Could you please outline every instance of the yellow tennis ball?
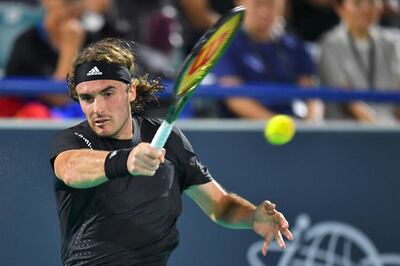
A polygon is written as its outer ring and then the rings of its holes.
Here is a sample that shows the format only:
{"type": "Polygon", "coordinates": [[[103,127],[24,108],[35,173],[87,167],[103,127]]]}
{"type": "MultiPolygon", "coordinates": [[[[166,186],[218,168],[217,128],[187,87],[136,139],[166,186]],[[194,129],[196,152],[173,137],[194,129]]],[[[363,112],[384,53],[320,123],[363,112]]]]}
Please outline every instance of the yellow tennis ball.
{"type": "Polygon", "coordinates": [[[295,133],[296,128],[295,123],[292,118],[286,115],[276,115],[270,119],[266,124],[264,131],[264,135],[268,142],[274,145],[282,145],[288,143],[293,137],[295,133]]]}

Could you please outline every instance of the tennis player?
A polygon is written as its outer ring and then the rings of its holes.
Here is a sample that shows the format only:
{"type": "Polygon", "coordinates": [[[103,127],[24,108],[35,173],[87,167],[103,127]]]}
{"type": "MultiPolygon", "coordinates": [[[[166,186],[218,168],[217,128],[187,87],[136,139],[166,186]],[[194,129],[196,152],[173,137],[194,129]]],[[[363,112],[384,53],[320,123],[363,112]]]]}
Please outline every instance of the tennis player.
{"type": "Polygon", "coordinates": [[[282,235],[290,240],[293,238],[286,220],[273,203],[266,201],[257,206],[234,194],[226,192],[199,161],[190,144],[181,131],[175,128],[169,138],[163,150],[154,149],[149,144],[160,124],[158,120],[147,119],[134,114],[143,109],[148,102],[155,99],[155,93],[161,90],[162,86],[158,81],[136,77],[134,64],[135,56],[127,43],[116,39],[106,39],[91,45],[78,54],[73,63],[73,71],[68,79],[70,97],[79,102],[87,120],[77,125],[59,132],[52,141],[50,158],[56,178],[55,189],[62,236],[62,265],[166,265],[171,252],[177,247],[179,241],[176,223],[182,211],[181,193],[186,192],[213,221],[230,228],[245,229],[252,229],[264,238],[263,255],[274,238],[282,249],[286,247],[282,235]]]}

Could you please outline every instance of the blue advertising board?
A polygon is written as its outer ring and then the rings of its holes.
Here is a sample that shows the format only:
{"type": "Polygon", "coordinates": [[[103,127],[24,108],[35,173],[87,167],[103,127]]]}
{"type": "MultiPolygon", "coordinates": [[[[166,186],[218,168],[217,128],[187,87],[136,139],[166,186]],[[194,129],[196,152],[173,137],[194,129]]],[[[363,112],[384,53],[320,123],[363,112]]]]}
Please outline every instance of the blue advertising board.
{"type": "MultiPolygon", "coordinates": [[[[400,148],[400,130],[345,130],[340,128],[320,130],[300,129],[293,141],[284,146],[270,146],[263,138],[261,128],[236,129],[228,128],[193,130],[185,128],[185,132],[200,158],[207,166],[216,180],[226,189],[242,196],[257,204],[266,199],[274,201],[287,218],[295,235],[295,240],[287,244],[287,248],[281,252],[275,244],[265,258],[261,254],[262,239],[250,230],[232,230],[213,224],[189,198],[184,195],[184,212],[178,223],[182,242],[172,256],[169,265],[204,265],[209,266],[232,265],[272,266],[321,265],[344,265],[387,266],[400,265],[400,211],[400,182],[398,152],[400,148]]],[[[0,255],[1,265],[60,265],[60,250],[58,223],[52,186],[53,178],[48,158],[47,149],[49,141],[58,129],[52,128],[13,128],[1,127],[0,132],[0,255]]]]}

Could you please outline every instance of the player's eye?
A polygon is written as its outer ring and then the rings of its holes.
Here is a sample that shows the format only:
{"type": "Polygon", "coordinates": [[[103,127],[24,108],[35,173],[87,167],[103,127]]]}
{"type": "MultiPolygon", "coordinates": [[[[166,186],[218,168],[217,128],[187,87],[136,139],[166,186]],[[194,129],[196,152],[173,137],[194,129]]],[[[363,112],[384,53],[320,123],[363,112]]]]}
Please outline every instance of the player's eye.
{"type": "Polygon", "coordinates": [[[107,97],[106,98],[110,97],[115,93],[111,91],[107,91],[103,93],[103,97],[107,97]]]}
{"type": "Polygon", "coordinates": [[[93,102],[94,98],[93,96],[87,95],[80,95],[79,97],[81,101],[87,102],[90,103],[88,102],[93,102]]]}

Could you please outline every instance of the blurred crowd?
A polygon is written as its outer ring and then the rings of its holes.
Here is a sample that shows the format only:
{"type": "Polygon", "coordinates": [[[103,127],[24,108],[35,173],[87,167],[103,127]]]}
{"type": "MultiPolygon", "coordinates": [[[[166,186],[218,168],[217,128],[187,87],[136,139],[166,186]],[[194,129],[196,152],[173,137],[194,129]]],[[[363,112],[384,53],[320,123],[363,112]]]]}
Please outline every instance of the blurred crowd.
{"type": "MultiPolygon", "coordinates": [[[[116,37],[131,41],[138,60],[139,73],[149,73],[159,78],[173,80],[184,59],[200,36],[225,13],[239,4],[246,8],[246,15],[242,26],[231,45],[207,78],[208,82],[216,82],[222,89],[233,90],[245,83],[261,84],[265,82],[281,85],[296,84],[299,89],[310,90],[320,87],[360,91],[387,91],[400,89],[400,5],[398,0],[227,0],[58,0],[0,1],[0,10],[5,17],[10,6],[29,6],[43,10],[41,17],[19,32],[7,54],[2,73],[4,77],[45,78],[64,80],[69,72],[72,59],[76,52],[92,42],[107,37],[116,37]]],[[[318,99],[302,100],[295,99],[277,102],[237,96],[220,100],[201,98],[194,99],[184,115],[192,117],[267,119],[280,112],[310,122],[317,122],[329,119],[346,119],[370,123],[395,122],[400,118],[399,106],[394,104],[376,104],[359,101],[343,103],[325,103],[318,99]]],[[[32,97],[0,97],[0,117],[41,118],[72,118],[83,117],[79,106],[65,95],[45,94],[32,97]]],[[[161,100],[159,106],[149,110],[145,115],[162,116],[169,101],[161,100]]],[[[269,86],[259,87],[267,90],[269,86]]]]}

